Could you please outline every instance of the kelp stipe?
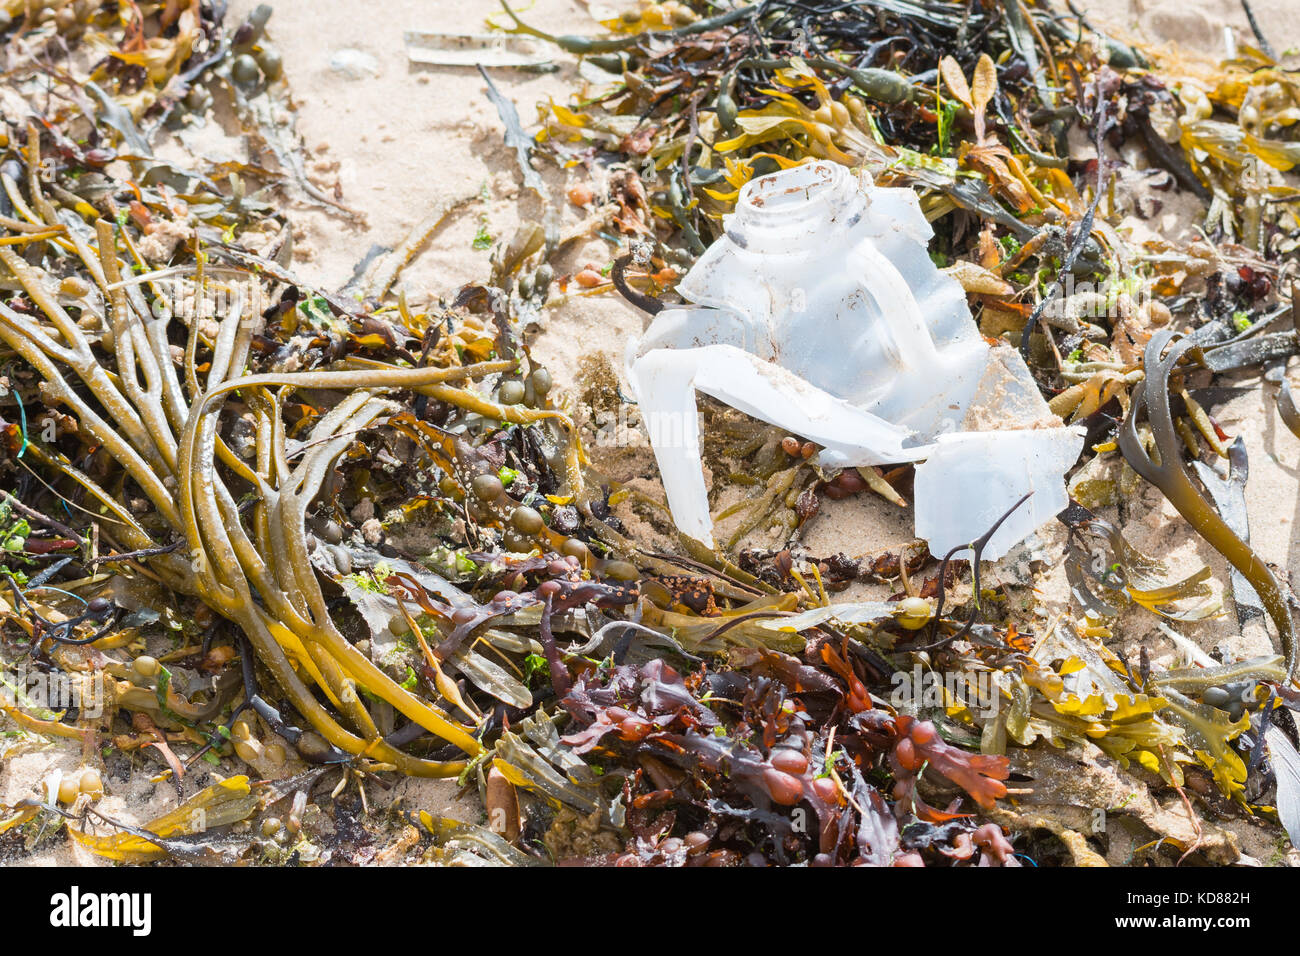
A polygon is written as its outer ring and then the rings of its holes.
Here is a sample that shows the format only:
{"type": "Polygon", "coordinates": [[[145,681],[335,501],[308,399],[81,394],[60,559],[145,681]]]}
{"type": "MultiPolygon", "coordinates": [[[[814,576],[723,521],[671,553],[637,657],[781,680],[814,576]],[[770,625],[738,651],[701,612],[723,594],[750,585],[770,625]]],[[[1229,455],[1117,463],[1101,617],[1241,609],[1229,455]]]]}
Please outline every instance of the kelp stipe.
{"type": "Polygon", "coordinates": [[[1189,524],[1224,556],[1254,587],[1278,631],[1286,663],[1287,681],[1294,681],[1298,664],[1293,621],[1286,597],[1270,570],[1248,545],[1237,536],[1198,490],[1181,459],[1181,440],[1174,425],[1169,396],[1169,377],[1184,355],[1199,345],[1193,337],[1179,337],[1171,330],[1162,330],[1154,335],[1146,347],[1144,359],[1146,378],[1134,391],[1131,408],[1120,429],[1118,443],[1124,457],[1137,473],[1160,490],[1189,524]],[[1137,421],[1145,407],[1160,459],[1158,465],[1146,452],[1137,433],[1137,421]],[[1155,383],[1154,392],[1148,387],[1155,383]]]}

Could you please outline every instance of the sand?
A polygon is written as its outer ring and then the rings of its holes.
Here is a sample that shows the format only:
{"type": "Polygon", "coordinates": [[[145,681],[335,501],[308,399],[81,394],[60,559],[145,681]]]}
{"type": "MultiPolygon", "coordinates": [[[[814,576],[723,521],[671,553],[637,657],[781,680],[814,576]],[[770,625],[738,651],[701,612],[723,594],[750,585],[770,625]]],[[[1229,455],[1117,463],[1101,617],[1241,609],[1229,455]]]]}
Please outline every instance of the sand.
{"type": "MultiPolygon", "coordinates": [[[[1097,0],[1076,4],[1095,24],[1130,32],[1134,37],[1152,44],[1176,43],[1191,49],[1218,54],[1224,50],[1224,27],[1231,28],[1242,41],[1255,44],[1244,9],[1237,0],[1097,0]]],[[[1295,22],[1295,4],[1290,0],[1251,0],[1250,7],[1261,30],[1279,55],[1300,47],[1300,35],[1295,22]]]]}

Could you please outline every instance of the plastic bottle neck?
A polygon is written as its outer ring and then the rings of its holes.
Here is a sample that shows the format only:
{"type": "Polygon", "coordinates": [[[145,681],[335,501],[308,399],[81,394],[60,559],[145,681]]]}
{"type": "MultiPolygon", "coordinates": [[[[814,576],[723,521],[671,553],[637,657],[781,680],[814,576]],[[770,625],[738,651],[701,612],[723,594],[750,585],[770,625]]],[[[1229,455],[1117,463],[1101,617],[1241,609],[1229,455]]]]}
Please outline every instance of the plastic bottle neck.
{"type": "Polygon", "coordinates": [[[726,233],[735,244],[746,250],[768,254],[825,255],[825,240],[835,233],[843,233],[859,220],[867,205],[866,198],[854,175],[844,166],[828,162],[815,162],[752,180],[741,190],[735,211],[726,221],[726,233]]]}

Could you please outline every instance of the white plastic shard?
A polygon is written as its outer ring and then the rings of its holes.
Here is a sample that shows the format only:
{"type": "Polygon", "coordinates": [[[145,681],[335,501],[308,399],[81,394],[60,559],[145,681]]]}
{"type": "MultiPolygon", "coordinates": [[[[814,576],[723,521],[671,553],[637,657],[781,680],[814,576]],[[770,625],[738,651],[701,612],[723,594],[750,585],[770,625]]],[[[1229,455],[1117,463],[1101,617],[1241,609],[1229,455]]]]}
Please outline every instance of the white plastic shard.
{"type": "Polygon", "coordinates": [[[916,530],[937,554],[977,539],[1027,491],[1034,497],[1003,524],[983,554],[993,560],[1067,505],[1063,476],[1082,446],[1082,436],[1051,414],[1017,351],[989,346],[974,326],[960,285],[934,267],[926,248],[932,232],[911,189],[878,188],[836,163],[814,162],[751,181],[741,192],[735,212],[724,221],[725,234],[706,251],[677,288],[691,305],[661,311],[628,353],[628,376],[647,426],[675,523],[682,532],[712,545],[712,529],[701,463],[696,390],[823,446],[819,461],[834,467],[928,460],[916,470],[916,530]]]}
{"type": "Polygon", "coordinates": [[[1083,439],[1071,428],[1058,429],[952,433],[939,436],[936,449],[917,468],[914,482],[916,535],[928,541],[933,552],[941,555],[984,534],[1024,493],[1034,493],[994,534],[981,553],[990,560],[1006,554],[1033,530],[1066,508],[1069,502],[1062,475],[1077,460],[1083,439]]]}

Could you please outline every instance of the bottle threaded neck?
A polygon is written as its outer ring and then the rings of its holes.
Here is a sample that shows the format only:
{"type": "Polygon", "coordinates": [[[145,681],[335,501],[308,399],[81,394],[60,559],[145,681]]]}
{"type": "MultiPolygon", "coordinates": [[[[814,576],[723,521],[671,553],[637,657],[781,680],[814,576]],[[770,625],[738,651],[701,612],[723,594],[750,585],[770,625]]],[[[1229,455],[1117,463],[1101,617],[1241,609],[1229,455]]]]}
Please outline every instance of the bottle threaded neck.
{"type": "Polygon", "coordinates": [[[860,212],[865,205],[865,198],[853,175],[842,165],[829,162],[812,162],[751,180],[740,192],[736,208],[726,225],[727,234],[744,249],[760,247],[765,251],[807,249],[806,232],[851,226],[854,212],[860,212]],[[794,242],[799,238],[805,238],[805,242],[794,242]]]}

